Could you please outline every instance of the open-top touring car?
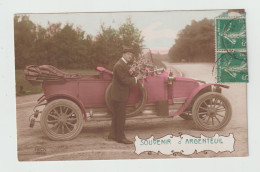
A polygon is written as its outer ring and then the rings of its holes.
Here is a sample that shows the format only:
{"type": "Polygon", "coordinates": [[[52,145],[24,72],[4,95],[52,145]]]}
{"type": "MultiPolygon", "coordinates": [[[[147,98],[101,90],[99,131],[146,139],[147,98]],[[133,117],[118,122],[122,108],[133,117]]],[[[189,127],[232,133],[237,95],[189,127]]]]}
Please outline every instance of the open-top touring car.
{"type": "MultiPolygon", "coordinates": [[[[35,107],[33,113],[30,117],[30,126],[33,127],[38,117],[43,132],[52,140],[67,140],[75,138],[81,131],[83,124],[89,120],[95,119],[99,120],[111,118],[109,98],[109,91],[111,87],[111,81],[113,76],[112,72],[102,67],[97,67],[98,74],[92,75],[81,75],[73,73],[65,73],[52,66],[46,65],[40,66],[27,66],[25,70],[25,78],[33,84],[42,84],[43,96],[38,99],[38,103],[35,107]],[[43,106],[43,110],[38,109],[43,106]]],[[[229,101],[221,93],[221,88],[229,88],[228,86],[215,83],[207,83],[202,81],[175,75],[173,72],[166,72],[164,69],[156,67],[153,63],[151,53],[147,53],[139,57],[144,58],[151,57],[150,64],[143,63],[141,67],[146,78],[138,81],[138,84],[130,87],[130,94],[127,102],[126,117],[129,118],[134,117],[147,116],[147,113],[142,112],[147,111],[153,112],[154,116],[169,117],[179,116],[187,120],[193,120],[199,129],[206,130],[217,130],[221,129],[227,125],[231,118],[231,107],[229,101]]]]}

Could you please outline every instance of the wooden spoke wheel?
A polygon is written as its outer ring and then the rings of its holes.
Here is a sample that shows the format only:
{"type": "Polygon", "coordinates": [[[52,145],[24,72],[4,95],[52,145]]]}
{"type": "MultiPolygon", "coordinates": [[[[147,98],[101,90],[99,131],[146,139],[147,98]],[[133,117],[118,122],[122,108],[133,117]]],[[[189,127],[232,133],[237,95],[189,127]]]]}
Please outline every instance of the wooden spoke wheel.
{"type": "Polygon", "coordinates": [[[40,121],[41,127],[44,134],[48,136],[50,139],[55,140],[69,140],[74,138],[81,132],[83,125],[83,115],[81,110],[78,106],[78,105],[71,101],[66,99],[57,99],[47,104],[42,113],[40,121]]]}
{"type": "Polygon", "coordinates": [[[232,113],[231,106],[229,102],[224,96],[219,93],[214,92],[210,92],[202,95],[196,100],[193,106],[192,111],[193,119],[195,123],[200,129],[205,130],[219,130],[225,127],[229,122],[231,118],[232,113]]]}

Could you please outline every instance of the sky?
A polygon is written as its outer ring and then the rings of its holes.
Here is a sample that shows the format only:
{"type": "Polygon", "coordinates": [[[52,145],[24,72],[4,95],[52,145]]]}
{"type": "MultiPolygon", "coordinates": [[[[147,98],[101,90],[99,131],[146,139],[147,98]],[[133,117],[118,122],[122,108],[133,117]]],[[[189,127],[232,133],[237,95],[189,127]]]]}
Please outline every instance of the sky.
{"type": "Polygon", "coordinates": [[[71,13],[33,14],[29,14],[30,18],[35,24],[39,24],[44,27],[48,27],[48,22],[53,23],[62,23],[62,27],[67,23],[73,24],[75,27],[78,26],[88,34],[95,36],[100,30],[100,25],[103,24],[106,26],[111,26],[114,28],[118,28],[121,24],[125,23],[126,19],[130,17],[135,26],[139,29],[144,37],[144,43],[145,47],[149,48],[156,52],[158,52],[162,54],[167,53],[170,48],[174,43],[174,41],[179,31],[185,28],[186,25],[191,24],[191,21],[194,20],[199,21],[205,18],[212,19],[217,16],[226,11],[227,10],[204,10],[202,11],[178,11],[136,12],[128,12],[92,13],[71,13]]]}

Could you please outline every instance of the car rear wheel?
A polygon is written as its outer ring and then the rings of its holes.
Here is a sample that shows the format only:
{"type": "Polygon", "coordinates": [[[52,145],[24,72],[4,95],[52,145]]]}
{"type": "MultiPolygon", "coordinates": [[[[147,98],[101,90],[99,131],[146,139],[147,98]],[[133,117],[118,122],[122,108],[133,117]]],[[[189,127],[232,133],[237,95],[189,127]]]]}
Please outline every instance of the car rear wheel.
{"type": "Polygon", "coordinates": [[[215,130],[219,130],[225,127],[229,122],[231,118],[232,114],[231,106],[229,101],[222,95],[219,93],[214,92],[210,92],[202,95],[196,100],[193,106],[192,111],[193,119],[195,123],[200,129],[205,130],[211,130],[211,131],[215,130]]]}
{"type": "Polygon", "coordinates": [[[74,138],[81,132],[83,125],[83,115],[81,110],[78,106],[78,105],[71,101],[66,99],[56,99],[58,100],[54,100],[47,104],[42,113],[40,121],[41,126],[43,133],[51,139],[54,140],[70,140],[74,138]]]}
{"type": "MultiPolygon", "coordinates": [[[[126,108],[126,117],[132,117],[136,116],[140,114],[144,108],[146,103],[147,98],[147,94],[145,89],[142,84],[138,80],[137,85],[141,92],[141,97],[137,104],[133,105],[130,107],[126,108]]],[[[112,84],[113,83],[110,83],[107,88],[106,90],[105,97],[106,104],[109,111],[111,112],[112,107],[110,103],[110,97],[109,95],[112,84]]]]}

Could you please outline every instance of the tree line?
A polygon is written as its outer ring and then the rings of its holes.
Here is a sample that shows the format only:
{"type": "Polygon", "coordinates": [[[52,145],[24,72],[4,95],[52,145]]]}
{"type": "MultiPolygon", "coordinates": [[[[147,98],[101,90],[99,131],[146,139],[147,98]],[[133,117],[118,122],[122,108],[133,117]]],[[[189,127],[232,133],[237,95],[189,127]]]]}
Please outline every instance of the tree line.
{"type": "Polygon", "coordinates": [[[175,38],[175,43],[170,49],[168,53],[169,58],[174,62],[214,62],[215,60],[215,35],[214,20],[212,19],[207,19],[205,18],[204,20],[198,21],[193,20],[190,25],[187,25],[184,29],[179,32],[176,39],[175,38]]]}
{"type": "MultiPolygon", "coordinates": [[[[144,40],[139,29],[137,29],[129,17],[118,29],[102,24],[100,27],[100,31],[95,35],[88,34],[78,26],[76,27],[72,24],[66,24],[62,27],[62,23],[49,23],[47,28],[37,25],[30,20],[29,16],[23,15],[15,15],[14,20],[15,56],[15,65],[16,69],[23,69],[28,65],[40,65],[45,64],[52,65],[58,68],[65,69],[93,69],[99,66],[103,66],[111,70],[116,61],[122,56],[122,49],[123,45],[131,45],[135,50],[137,55],[142,49],[144,40]]],[[[193,21],[178,33],[175,44],[169,49],[168,56],[172,62],[215,62],[215,41],[214,20],[206,18],[200,21],[193,21]]]]}
{"type": "Polygon", "coordinates": [[[41,25],[37,25],[30,20],[29,16],[23,15],[16,15],[14,18],[14,28],[15,50],[15,69],[23,69],[28,65],[41,65],[45,64],[52,65],[58,68],[65,69],[93,69],[98,66],[102,66],[111,69],[115,63],[122,55],[123,45],[132,46],[137,54],[140,53],[143,46],[143,38],[139,29],[135,27],[130,18],[129,18],[117,29],[110,26],[101,25],[99,33],[95,35],[88,34],[84,31],[79,26],[75,27],[71,24],[66,24],[62,27],[62,23],[49,23],[47,28],[42,27],[41,25]]]}

